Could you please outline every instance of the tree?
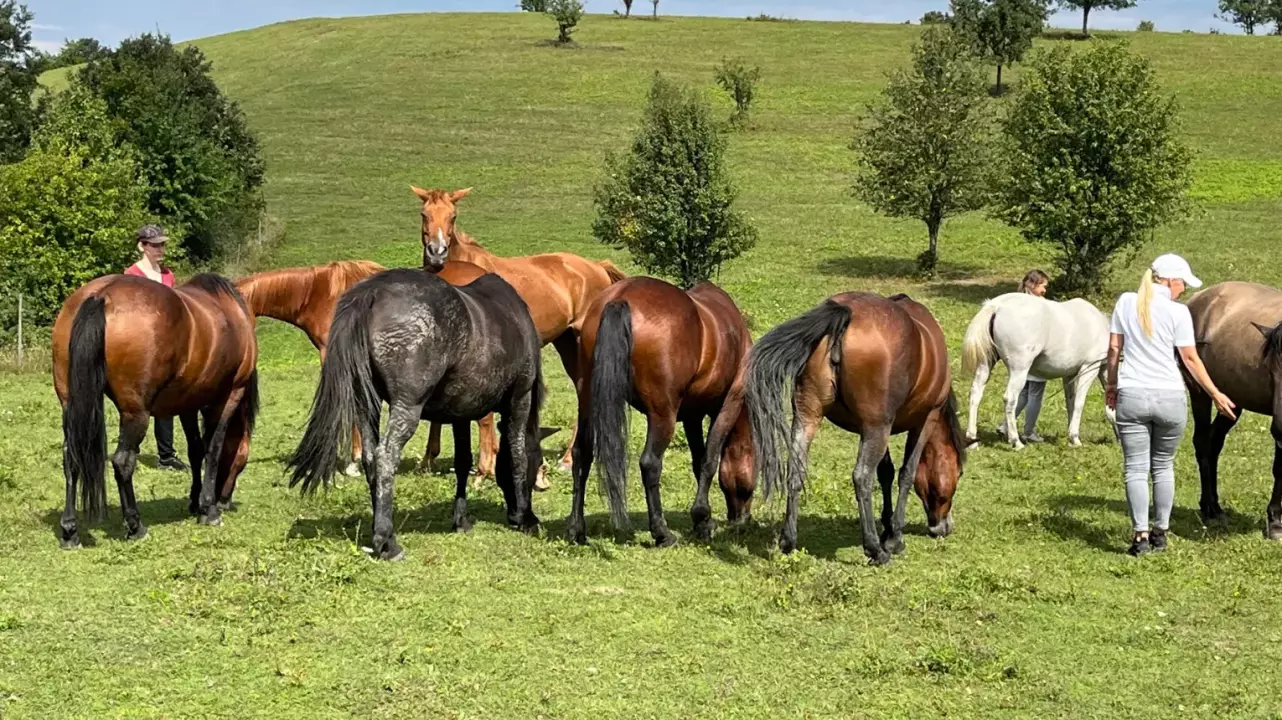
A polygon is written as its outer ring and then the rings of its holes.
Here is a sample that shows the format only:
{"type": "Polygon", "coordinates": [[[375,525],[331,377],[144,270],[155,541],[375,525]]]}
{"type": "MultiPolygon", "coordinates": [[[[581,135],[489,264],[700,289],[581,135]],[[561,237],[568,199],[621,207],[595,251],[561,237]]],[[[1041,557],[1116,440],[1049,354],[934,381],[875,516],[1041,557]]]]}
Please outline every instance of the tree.
{"type": "Polygon", "coordinates": [[[635,262],[648,272],[669,276],[686,288],[712,277],[722,264],[754,246],[757,236],[755,229],[732,207],[736,194],[724,165],[725,137],[719,133],[707,102],[698,94],[669,82],[655,73],[639,130],[627,155],[607,155],[605,179],[593,191],[598,216],[593,225],[593,234],[600,242],[628,250],[635,262]]]}
{"type": "Polygon", "coordinates": [[[625,12],[624,17],[626,18],[630,17],[630,13],[633,2],[633,0],[622,0],[625,7],[625,12]]]}
{"type": "Polygon", "coordinates": [[[1273,35],[1282,35],[1282,0],[1268,0],[1265,10],[1265,16],[1266,22],[1270,22],[1274,24],[1273,35]]]}
{"type": "Polygon", "coordinates": [[[89,37],[72,40],[65,40],[62,48],[57,54],[47,57],[44,67],[45,70],[84,64],[105,58],[110,55],[111,49],[103,45],[96,39],[89,37]]]}
{"type": "Polygon", "coordinates": [[[1254,35],[1255,27],[1267,24],[1270,20],[1270,5],[1274,4],[1273,0],[1220,0],[1218,17],[1234,24],[1242,26],[1247,35],[1254,35]]]}
{"type": "Polygon", "coordinates": [[[547,13],[549,6],[549,0],[520,0],[520,7],[522,11],[541,13],[547,13]]]}
{"type": "Polygon", "coordinates": [[[760,67],[749,67],[742,59],[725,59],[715,70],[715,79],[718,85],[729,94],[737,107],[729,119],[731,126],[741,126],[746,123],[755,93],[755,87],[760,78],[760,67]]]}
{"type": "Polygon", "coordinates": [[[571,34],[581,18],[583,13],[583,3],[579,0],[549,0],[546,12],[558,23],[558,34],[557,43],[562,44],[567,44],[571,42],[571,34]]]}
{"type": "Polygon", "coordinates": [[[923,220],[929,235],[929,248],[917,258],[920,270],[932,274],[937,261],[938,235],[944,219],[985,206],[991,122],[987,109],[986,82],[966,40],[944,26],[930,26],[923,32],[921,41],[914,46],[911,67],[894,72],[879,99],[868,107],[865,124],[851,145],[857,156],[855,195],[885,215],[923,220]]]}
{"type": "Polygon", "coordinates": [[[6,292],[23,292],[33,321],[39,323],[50,321],[67,295],[89,280],[100,275],[122,271],[135,257],[134,231],[147,220],[146,189],[133,147],[118,141],[104,103],[80,88],[73,88],[58,95],[41,127],[35,132],[30,151],[21,162],[0,167],[0,284],[6,292]]]}
{"type": "Polygon", "coordinates": [[[919,22],[923,25],[940,24],[947,24],[951,19],[949,15],[939,11],[932,10],[925,13],[919,22]]]}
{"type": "Polygon", "coordinates": [[[1002,92],[1002,67],[1020,61],[1044,26],[1049,11],[1045,0],[953,0],[951,7],[953,15],[953,27],[969,39],[980,57],[997,64],[997,92],[1002,92]]]}
{"type": "Polygon", "coordinates": [[[1061,7],[1072,10],[1079,9],[1083,11],[1082,32],[1083,37],[1089,37],[1088,21],[1090,12],[1094,9],[1104,9],[1121,10],[1136,6],[1138,0],[1058,0],[1061,7]]]}
{"type": "Polygon", "coordinates": [[[264,168],[257,143],[237,105],[225,97],[210,76],[211,66],[197,47],[175,48],[167,36],[146,35],[124,41],[115,52],[84,67],[72,82],[82,84],[105,102],[121,139],[138,148],[149,188],[148,209],[163,222],[172,236],[183,237],[177,255],[201,262],[214,260],[229,253],[258,221],[261,204],[257,190],[263,184],[264,168]]]}
{"type": "Polygon", "coordinates": [[[651,0],[652,6],[652,18],[657,20],[657,7],[659,3],[659,0],[651,0]]]}
{"type": "Polygon", "coordinates": [[[32,95],[38,85],[38,57],[31,43],[31,30],[32,14],[25,5],[17,4],[16,0],[0,0],[0,163],[12,162],[21,158],[29,142],[31,133],[36,121],[36,112],[32,102],[32,95]]]}
{"type": "Polygon", "coordinates": [[[1137,250],[1154,228],[1178,216],[1187,207],[1191,154],[1179,139],[1177,107],[1174,98],[1162,94],[1148,62],[1121,44],[1099,44],[1077,53],[1062,45],[1037,58],[1004,124],[1004,162],[995,214],[1020,230],[1025,239],[1056,247],[1060,289],[1076,292],[1098,292],[1111,261],[1123,250],[1137,250]]]}

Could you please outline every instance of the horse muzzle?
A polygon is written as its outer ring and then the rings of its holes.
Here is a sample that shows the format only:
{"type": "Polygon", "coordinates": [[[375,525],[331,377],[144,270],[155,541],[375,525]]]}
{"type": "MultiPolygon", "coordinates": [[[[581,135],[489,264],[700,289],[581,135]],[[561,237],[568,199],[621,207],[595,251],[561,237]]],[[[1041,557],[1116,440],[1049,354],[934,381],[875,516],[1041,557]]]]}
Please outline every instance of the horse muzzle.
{"type": "Polygon", "coordinates": [[[931,538],[939,538],[946,537],[952,533],[954,525],[950,511],[941,521],[928,526],[928,533],[931,538]]]}
{"type": "Polygon", "coordinates": [[[444,243],[429,242],[424,244],[423,255],[423,268],[436,272],[442,269],[447,261],[448,257],[448,246],[444,243]]]}

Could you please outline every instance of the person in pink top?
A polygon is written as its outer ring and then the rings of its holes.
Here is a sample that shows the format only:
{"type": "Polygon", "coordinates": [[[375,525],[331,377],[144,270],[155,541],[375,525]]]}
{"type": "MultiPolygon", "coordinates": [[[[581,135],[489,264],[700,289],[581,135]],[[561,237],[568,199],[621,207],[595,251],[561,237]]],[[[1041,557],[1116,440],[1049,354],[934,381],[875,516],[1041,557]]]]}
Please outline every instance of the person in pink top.
{"type": "MultiPolygon", "coordinates": [[[[136,234],[138,248],[142,255],[140,260],[125,270],[123,274],[145,277],[161,283],[167,287],[174,287],[174,276],[171,270],[160,263],[164,257],[167,240],[164,230],[157,225],[149,224],[140,228],[136,234]]],[[[173,445],[173,417],[154,417],[155,433],[158,455],[159,468],[180,471],[187,471],[189,467],[177,457],[173,445]]]]}

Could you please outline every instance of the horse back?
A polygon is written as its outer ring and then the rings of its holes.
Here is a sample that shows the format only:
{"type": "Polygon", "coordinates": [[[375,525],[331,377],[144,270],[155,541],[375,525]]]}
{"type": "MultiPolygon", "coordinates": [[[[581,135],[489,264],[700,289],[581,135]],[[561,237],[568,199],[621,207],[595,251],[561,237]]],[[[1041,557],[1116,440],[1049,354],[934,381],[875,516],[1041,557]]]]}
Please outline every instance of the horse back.
{"type": "Polygon", "coordinates": [[[1240,406],[1250,411],[1268,415],[1273,415],[1275,390],[1279,386],[1278,369],[1266,359],[1264,329],[1277,327],[1282,321],[1282,291],[1255,283],[1229,282],[1215,285],[1195,295],[1188,303],[1199,354],[1213,382],[1240,406]]]}
{"type": "Polygon", "coordinates": [[[710,399],[718,403],[723,401],[733,382],[751,345],[751,336],[741,311],[725,291],[711,282],[704,282],[687,291],[700,317],[701,337],[699,369],[689,391],[691,395],[710,399]]]}
{"type": "Polygon", "coordinates": [[[490,269],[507,280],[526,301],[544,343],[551,342],[569,329],[581,329],[589,309],[600,293],[613,283],[606,269],[598,263],[571,253],[560,252],[513,258],[492,257],[490,269]]]}

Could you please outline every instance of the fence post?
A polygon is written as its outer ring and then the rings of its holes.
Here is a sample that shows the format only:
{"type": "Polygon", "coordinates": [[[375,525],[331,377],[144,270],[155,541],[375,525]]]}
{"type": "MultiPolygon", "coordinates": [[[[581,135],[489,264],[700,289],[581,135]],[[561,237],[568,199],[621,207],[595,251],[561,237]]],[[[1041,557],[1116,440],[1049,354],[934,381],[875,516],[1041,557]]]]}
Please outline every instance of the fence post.
{"type": "Polygon", "coordinates": [[[23,334],[23,294],[19,292],[18,299],[18,322],[17,345],[17,359],[19,365],[23,364],[24,355],[23,334]]]}

